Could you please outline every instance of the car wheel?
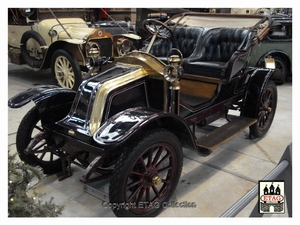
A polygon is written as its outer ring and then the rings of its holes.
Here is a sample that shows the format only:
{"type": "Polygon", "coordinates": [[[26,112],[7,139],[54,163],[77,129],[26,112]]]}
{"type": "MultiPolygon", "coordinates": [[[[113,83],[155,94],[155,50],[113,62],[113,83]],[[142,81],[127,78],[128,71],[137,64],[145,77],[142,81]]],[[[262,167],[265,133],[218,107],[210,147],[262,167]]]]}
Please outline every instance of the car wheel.
{"type": "Polygon", "coordinates": [[[36,107],[33,107],[24,117],[21,122],[17,131],[16,144],[17,151],[20,158],[23,162],[32,166],[36,166],[41,167],[45,174],[53,174],[58,172],[62,170],[62,162],[59,157],[55,155],[51,152],[41,151],[48,146],[51,142],[51,140],[43,139],[36,143],[33,149],[37,153],[31,154],[25,154],[24,150],[27,148],[28,144],[32,141],[33,137],[39,134],[44,131],[42,126],[41,126],[39,113],[36,107]]]}
{"type": "Polygon", "coordinates": [[[265,88],[259,98],[259,99],[256,111],[256,115],[257,121],[256,123],[250,126],[250,135],[252,135],[255,137],[261,137],[265,135],[268,131],[272,123],[274,118],[277,105],[277,89],[275,84],[273,80],[269,80],[265,88]]]}
{"type": "Polygon", "coordinates": [[[58,85],[64,88],[68,89],[77,90],[82,81],[82,75],[80,67],[77,61],[73,55],[62,49],[60,49],[55,51],[52,57],[51,66],[52,73],[53,73],[58,83],[58,85]]]}
{"type": "Polygon", "coordinates": [[[31,31],[26,31],[22,36],[20,43],[20,46],[22,58],[23,58],[27,65],[34,68],[40,68],[42,64],[43,60],[43,58],[45,55],[46,51],[45,49],[46,43],[45,41],[39,33],[29,30],[31,31]],[[27,43],[31,40],[33,40],[38,43],[39,46],[40,47],[33,52],[36,52],[36,57],[39,57],[37,58],[33,57],[29,55],[29,51],[27,48],[27,43]]]}
{"type": "Polygon", "coordinates": [[[276,77],[275,83],[278,84],[283,84],[285,82],[287,74],[287,65],[285,61],[280,57],[274,56],[275,64],[275,68],[278,69],[278,73],[276,77]]]}
{"type": "Polygon", "coordinates": [[[162,129],[148,132],[141,138],[126,148],[116,164],[115,168],[112,174],[110,183],[109,192],[110,204],[117,206],[112,208],[116,216],[143,216],[148,217],[158,215],[168,202],[177,186],[181,174],[183,157],[181,144],[176,136],[172,133],[162,129]]]}

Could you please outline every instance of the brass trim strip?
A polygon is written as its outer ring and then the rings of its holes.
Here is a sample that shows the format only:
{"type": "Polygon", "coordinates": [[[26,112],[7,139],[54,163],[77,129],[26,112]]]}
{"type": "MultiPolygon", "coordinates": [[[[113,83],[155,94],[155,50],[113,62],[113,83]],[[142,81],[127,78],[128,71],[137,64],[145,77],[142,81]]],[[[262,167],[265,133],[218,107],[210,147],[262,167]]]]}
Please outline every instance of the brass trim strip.
{"type": "Polygon", "coordinates": [[[97,130],[100,127],[103,115],[106,100],[109,93],[113,90],[117,88],[144,77],[149,76],[143,68],[138,68],[138,69],[131,72],[126,75],[110,80],[106,81],[99,89],[96,94],[92,111],[91,116],[89,128],[90,134],[93,135],[97,130]]]}

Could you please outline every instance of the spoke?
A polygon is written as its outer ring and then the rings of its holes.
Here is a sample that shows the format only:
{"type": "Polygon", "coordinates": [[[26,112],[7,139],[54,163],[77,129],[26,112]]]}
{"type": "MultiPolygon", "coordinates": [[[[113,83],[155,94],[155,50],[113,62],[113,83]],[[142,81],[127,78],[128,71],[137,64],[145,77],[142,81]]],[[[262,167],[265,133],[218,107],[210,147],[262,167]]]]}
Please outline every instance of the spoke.
{"type": "Polygon", "coordinates": [[[157,196],[159,196],[159,192],[154,184],[152,185],[151,186],[155,194],[155,198],[157,196]]]}
{"type": "Polygon", "coordinates": [[[34,128],[42,132],[43,130],[43,128],[39,127],[41,126],[35,125],[34,128]]]}
{"type": "Polygon", "coordinates": [[[54,154],[52,153],[50,153],[50,162],[53,162],[54,160],[54,154]]]}
{"type": "Polygon", "coordinates": [[[128,198],[128,202],[131,202],[134,197],[136,197],[136,196],[139,192],[142,187],[143,186],[139,186],[136,191],[132,193],[132,195],[128,198]]]}
{"type": "Polygon", "coordinates": [[[131,175],[132,174],[140,176],[144,176],[144,174],[139,172],[133,171],[131,171],[131,175]]]}
{"type": "Polygon", "coordinates": [[[137,201],[135,202],[140,202],[143,198],[145,191],[145,187],[141,187],[140,191],[138,195],[137,201]]]}
{"type": "MultiPolygon", "coordinates": [[[[38,157],[41,161],[43,159],[46,154],[46,152],[41,153],[41,155],[42,156],[38,157]]],[[[50,159],[50,161],[51,161],[51,160],[50,159]]]]}
{"type": "Polygon", "coordinates": [[[150,200],[150,189],[148,186],[146,189],[146,201],[149,202],[150,202],[151,198],[150,200]]]}
{"type": "Polygon", "coordinates": [[[73,74],[73,69],[71,65],[69,63],[68,65],[68,69],[67,67],[68,70],[68,74],[73,74]]]}
{"type": "Polygon", "coordinates": [[[58,66],[62,71],[64,66],[65,62],[64,64],[64,59],[63,58],[59,58],[58,61],[58,66]]]}
{"type": "Polygon", "coordinates": [[[167,186],[170,182],[170,180],[162,179],[161,178],[162,183],[167,184],[167,186]]]}
{"type": "Polygon", "coordinates": [[[267,117],[263,112],[261,113],[260,114],[258,120],[259,127],[263,127],[266,123],[267,119],[267,117]]]}
{"type": "Polygon", "coordinates": [[[152,166],[152,162],[153,148],[151,148],[151,150],[147,153],[149,153],[148,158],[148,160],[147,167],[151,167],[152,166]]]}
{"type": "Polygon", "coordinates": [[[144,159],[141,157],[143,156],[139,157],[139,161],[141,162],[142,166],[146,172],[147,168],[145,164],[144,159]]]}
{"type": "MultiPolygon", "coordinates": [[[[40,144],[35,146],[32,150],[32,151],[37,152],[39,148],[40,149],[43,145],[44,146],[48,143],[45,142],[44,142],[40,143],[40,144]]],[[[43,151],[43,150],[44,149],[40,150],[43,151]]]]}
{"type": "Polygon", "coordinates": [[[139,180],[128,185],[127,184],[127,189],[128,189],[140,184],[141,182],[142,184],[142,179],[139,180]]]}
{"type": "Polygon", "coordinates": [[[272,93],[270,91],[266,91],[266,93],[265,93],[263,98],[262,100],[263,102],[261,103],[265,106],[269,106],[271,104],[272,100],[272,93]]]}
{"type": "Polygon", "coordinates": [[[169,158],[170,158],[170,154],[168,153],[157,163],[156,167],[160,167],[158,166],[165,161],[169,158]]]}
{"type": "Polygon", "coordinates": [[[66,84],[67,82],[66,87],[70,88],[74,87],[73,86],[71,79],[66,79],[66,84]]]}
{"type": "Polygon", "coordinates": [[[62,64],[63,68],[66,68],[68,64],[68,61],[64,58],[62,58],[62,64]]]}
{"type": "Polygon", "coordinates": [[[163,168],[159,170],[158,169],[158,174],[171,170],[173,167],[171,166],[163,168]]]}
{"type": "Polygon", "coordinates": [[[160,147],[156,154],[156,155],[152,163],[152,165],[156,165],[156,164],[162,153],[163,149],[164,148],[160,147]]]}

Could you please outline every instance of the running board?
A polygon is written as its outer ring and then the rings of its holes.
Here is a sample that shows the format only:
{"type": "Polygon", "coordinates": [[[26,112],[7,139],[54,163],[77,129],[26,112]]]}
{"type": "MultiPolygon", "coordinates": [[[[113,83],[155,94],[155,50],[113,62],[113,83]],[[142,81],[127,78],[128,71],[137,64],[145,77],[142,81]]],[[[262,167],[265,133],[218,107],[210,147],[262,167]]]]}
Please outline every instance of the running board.
{"type": "Polygon", "coordinates": [[[196,140],[196,144],[198,147],[200,152],[202,152],[206,153],[210,152],[225,142],[232,138],[240,132],[258,121],[256,119],[245,117],[237,117],[231,121],[203,136],[202,136],[196,140]]]}

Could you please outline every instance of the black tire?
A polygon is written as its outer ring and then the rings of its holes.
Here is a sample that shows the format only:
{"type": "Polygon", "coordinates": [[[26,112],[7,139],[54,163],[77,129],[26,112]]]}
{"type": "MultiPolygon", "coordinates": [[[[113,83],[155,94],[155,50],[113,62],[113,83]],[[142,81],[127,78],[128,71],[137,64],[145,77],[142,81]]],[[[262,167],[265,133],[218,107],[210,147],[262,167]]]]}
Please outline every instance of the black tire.
{"type": "Polygon", "coordinates": [[[277,89],[275,84],[273,80],[269,80],[263,92],[259,98],[257,107],[256,112],[256,117],[258,121],[254,124],[250,126],[250,135],[251,135],[257,138],[262,137],[266,134],[271,126],[272,123],[275,115],[277,104],[277,89]]]}
{"type": "Polygon", "coordinates": [[[61,49],[55,51],[52,57],[51,64],[51,70],[54,75],[59,86],[60,86],[67,89],[77,90],[82,81],[82,75],[80,67],[75,57],[71,54],[65,50],[61,49]]]}
{"type": "MultiPolygon", "coordinates": [[[[16,144],[18,154],[21,160],[28,164],[32,166],[37,166],[42,168],[44,174],[54,174],[62,170],[62,163],[59,157],[50,152],[45,153],[47,154],[39,153],[26,155],[24,151],[34,136],[39,133],[44,131],[40,123],[40,116],[38,111],[36,107],[33,107],[24,117],[21,122],[17,131],[16,144]]],[[[37,144],[36,143],[35,149],[41,150],[51,142],[51,140],[43,140],[37,144]]]]}
{"type": "Polygon", "coordinates": [[[27,43],[29,39],[33,39],[39,44],[41,48],[40,48],[42,52],[41,53],[44,58],[46,51],[44,47],[46,46],[46,42],[45,41],[40,34],[34,31],[26,31],[22,36],[20,43],[21,53],[22,56],[25,62],[31,67],[36,68],[40,68],[42,65],[43,59],[37,59],[33,57],[30,56],[28,51],[27,48],[27,43]]]}
{"type": "Polygon", "coordinates": [[[117,162],[111,177],[109,192],[110,204],[120,207],[111,207],[116,216],[141,217],[150,217],[158,215],[170,199],[177,186],[182,170],[183,157],[181,144],[177,137],[172,133],[162,129],[150,131],[146,133],[139,139],[126,148],[117,162]]]}
{"type": "Polygon", "coordinates": [[[287,65],[285,61],[285,60],[280,57],[276,56],[273,57],[275,61],[275,68],[279,70],[278,71],[276,74],[276,78],[275,83],[281,85],[279,84],[283,84],[285,82],[287,75],[287,65]]]}

